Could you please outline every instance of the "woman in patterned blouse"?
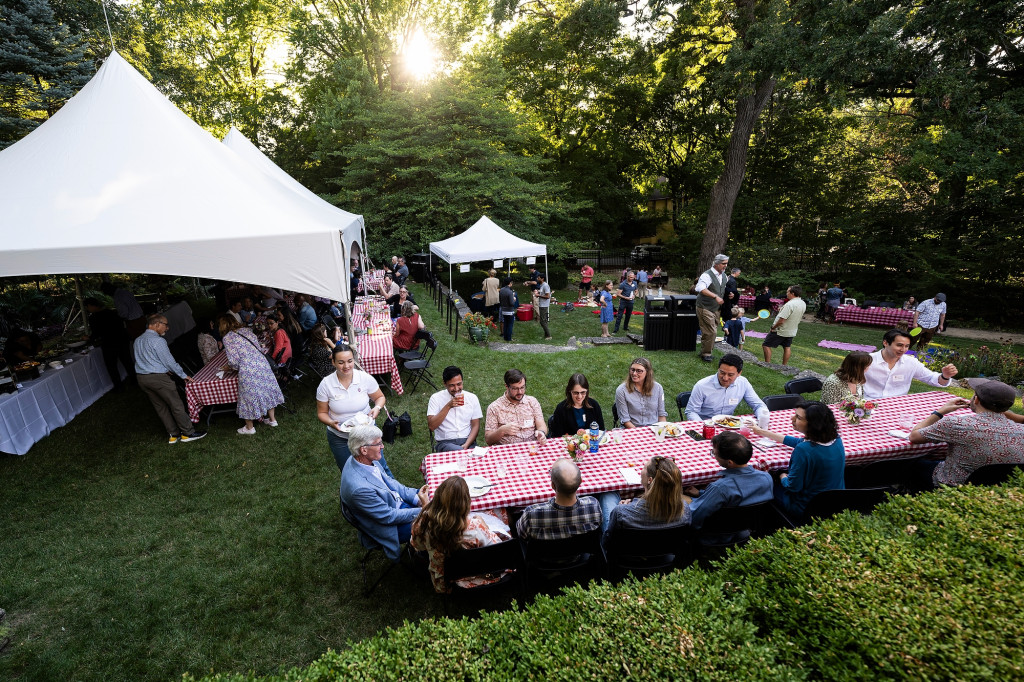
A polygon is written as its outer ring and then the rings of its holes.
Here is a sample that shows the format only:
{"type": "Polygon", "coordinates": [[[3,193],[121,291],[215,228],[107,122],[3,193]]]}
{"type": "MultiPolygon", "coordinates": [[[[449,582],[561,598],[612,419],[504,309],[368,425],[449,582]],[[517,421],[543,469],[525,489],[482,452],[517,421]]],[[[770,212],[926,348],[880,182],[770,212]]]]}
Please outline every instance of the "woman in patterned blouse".
{"type": "MultiPolygon", "coordinates": [[[[429,570],[434,588],[439,594],[451,591],[444,577],[444,558],[452,552],[464,548],[469,549],[487,546],[510,540],[510,534],[492,530],[482,514],[470,514],[471,499],[468,485],[462,476],[452,476],[439,485],[429,503],[424,507],[412,526],[411,542],[416,549],[426,551],[429,558],[429,570]]],[[[505,573],[460,578],[456,583],[461,587],[472,587],[497,582],[505,573]]]]}
{"type": "Polygon", "coordinates": [[[872,359],[868,353],[861,351],[854,351],[847,355],[838,370],[825,379],[822,388],[821,401],[827,405],[836,404],[847,398],[853,397],[864,398],[865,371],[871,365],[872,359]]]}

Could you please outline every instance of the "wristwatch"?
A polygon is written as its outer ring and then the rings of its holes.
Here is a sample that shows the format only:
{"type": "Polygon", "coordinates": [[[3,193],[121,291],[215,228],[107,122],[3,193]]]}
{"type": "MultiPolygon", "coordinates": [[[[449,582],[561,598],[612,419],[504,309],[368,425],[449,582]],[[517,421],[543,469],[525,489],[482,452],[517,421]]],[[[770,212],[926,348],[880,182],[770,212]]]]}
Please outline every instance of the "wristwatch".
{"type": "Polygon", "coordinates": [[[937,411],[934,411],[931,413],[940,419],[941,419],[945,416],[944,414],[937,411]]]}

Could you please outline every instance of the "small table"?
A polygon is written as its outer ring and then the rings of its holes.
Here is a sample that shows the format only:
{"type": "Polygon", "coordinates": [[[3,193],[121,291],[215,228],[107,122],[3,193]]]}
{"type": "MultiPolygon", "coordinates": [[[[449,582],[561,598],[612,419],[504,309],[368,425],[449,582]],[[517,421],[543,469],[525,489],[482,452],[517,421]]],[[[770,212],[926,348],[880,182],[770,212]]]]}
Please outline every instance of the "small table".
{"type": "Polygon", "coordinates": [[[875,326],[894,327],[905,321],[908,325],[913,319],[914,311],[909,311],[898,308],[879,308],[873,307],[864,309],[850,305],[843,305],[838,308],[834,318],[834,322],[848,322],[875,326]]]}
{"type": "MultiPolygon", "coordinates": [[[[739,300],[739,306],[744,308],[748,312],[753,310],[755,306],[755,297],[744,294],[741,294],[739,300]]],[[[770,298],[772,313],[777,313],[786,300],[777,298],[770,298]]]]}
{"type": "MultiPolygon", "coordinates": [[[[693,441],[687,435],[659,440],[651,428],[621,429],[623,443],[602,445],[598,453],[584,455],[580,466],[582,481],[578,495],[590,495],[612,491],[633,494],[641,492],[641,486],[628,484],[619,471],[629,467],[639,473],[653,455],[671,457],[680,469],[684,486],[709,483],[720,476],[722,469],[713,456],[710,441],[693,441]]],[[[528,443],[491,446],[484,457],[470,457],[465,475],[482,475],[495,484],[488,493],[473,499],[471,509],[482,510],[505,506],[520,507],[548,500],[552,497],[549,468],[557,458],[567,456],[563,438],[554,438],[539,446],[537,455],[530,456],[528,443]],[[495,472],[499,464],[504,464],[507,476],[498,479],[495,472]]],[[[834,406],[846,453],[846,464],[865,464],[879,460],[916,458],[928,454],[946,451],[945,443],[914,444],[889,435],[888,431],[898,428],[905,416],[912,416],[917,421],[947,402],[952,397],[948,393],[934,391],[880,399],[871,417],[858,425],[849,425],[834,406]]],[[[787,469],[792,449],[779,443],[764,450],[755,448],[751,464],[765,470],[787,469]]],[[[423,459],[421,469],[431,494],[452,473],[434,474],[433,467],[458,461],[458,452],[432,453],[423,459]]],[[[792,429],[793,410],[780,410],[770,414],[770,430],[787,435],[800,435],[792,429]]],[[[702,422],[682,422],[683,428],[700,432],[702,422]]]]}
{"type": "Polygon", "coordinates": [[[218,377],[217,372],[227,365],[226,351],[222,350],[216,355],[199,371],[193,376],[193,380],[186,384],[185,390],[190,420],[195,423],[200,421],[200,413],[203,407],[215,405],[232,404],[236,403],[238,398],[238,382],[237,373],[233,370],[225,372],[223,377],[218,377]]]}

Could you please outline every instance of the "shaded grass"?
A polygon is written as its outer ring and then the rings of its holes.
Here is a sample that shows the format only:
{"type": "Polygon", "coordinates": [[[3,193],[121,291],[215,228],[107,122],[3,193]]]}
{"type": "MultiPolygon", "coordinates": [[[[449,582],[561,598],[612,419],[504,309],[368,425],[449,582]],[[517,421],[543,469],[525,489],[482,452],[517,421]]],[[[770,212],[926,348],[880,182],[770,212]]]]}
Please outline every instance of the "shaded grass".
{"type": "MultiPolygon", "coordinates": [[[[340,520],[337,503],[338,472],[315,416],[314,386],[297,389],[296,416],[280,412],[278,429],[259,427],[256,437],[237,436],[238,419],[220,416],[203,441],[167,446],[155,412],[138,388],[106,397],[35,446],[26,457],[0,456],[0,490],[0,605],[7,609],[13,642],[0,660],[0,677],[19,679],[167,679],[188,671],[253,671],[265,673],[312,662],[328,648],[341,649],[386,627],[441,613],[429,584],[395,568],[369,600],[360,597],[359,546],[354,532],[340,520]]],[[[562,397],[567,376],[577,370],[588,374],[594,395],[609,414],[615,387],[624,378],[629,362],[642,351],[633,346],[604,346],[552,354],[500,353],[467,343],[465,328],[457,344],[442,328],[440,317],[423,288],[414,287],[427,326],[439,332],[435,365],[459,364],[468,387],[486,404],[501,394],[503,371],[515,365],[528,375],[528,390],[549,412],[562,397]]],[[[414,394],[388,398],[389,408],[413,415],[414,435],[386,448],[388,460],[400,479],[412,485],[421,481],[418,465],[430,447],[424,419],[429,386],[414,394]]],[[[670,418],[678,418],[672,397],[712,371],[695,353],[647,352],[666,391],[670,418]]],[[[569,315],[552,310],[553,343],[599,334],[598,316],[580,308],[569,315]]],[[[815,325],[801,327],[794,363],[836,367],[843,354],[815,347],[815,325]]],[[[782,392],[784,376],[751,366],[744,372],[762,395],[782,392]]],[[[829,338],[860,343],[878,341],[881,331],[832,327],[829,338]]],[[[541,343],[538,323],[516,324],[516,342],[541,343]]],[[[636,316],[636,334],[642,331],[642,317],[636,316]]]]}

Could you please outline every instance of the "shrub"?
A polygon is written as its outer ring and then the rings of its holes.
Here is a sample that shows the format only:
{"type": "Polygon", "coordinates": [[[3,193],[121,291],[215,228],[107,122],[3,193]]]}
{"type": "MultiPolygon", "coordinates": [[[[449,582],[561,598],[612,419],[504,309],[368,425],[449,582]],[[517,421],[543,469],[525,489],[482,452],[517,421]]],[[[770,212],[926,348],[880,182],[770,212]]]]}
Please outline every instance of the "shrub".
{"type": "Polygon", "coordinates": [[[929,368],[939,372],[946,363],[952,363],[958,368],[958,375],[962,378],[974,377],[997,376],[1005,383],[1015,385],[1024,381],[1024,357],[1012,351],[1008,342],[993,350],[983,344],[974,352],[951,348],[930,347],[920,359],[929,368]]]}
{"type": "MultiPolygon", "coordinates": [[[[1024,667],[1024,595],[1019,588],[1024,572],[1020,556],[1019,528],[1024,524],[1024,479],[1019,475],[1009,484],[1000,488],[963,487],[889,501],[868,518],[851,513],[793,531],[783,531],[734,552],[709,573],[693,568],[660,578],[571,589],[556,597],[541,597],[524,609],[481,615],[477,620],[425,620],[381,633],[340,652],[330,651],[308,668],[295,668],[272,680],[481,679],[895,679],[1017,679],[1024,667]]],[[[214,680],[253,679],[220,674],[214,680]]]]}

